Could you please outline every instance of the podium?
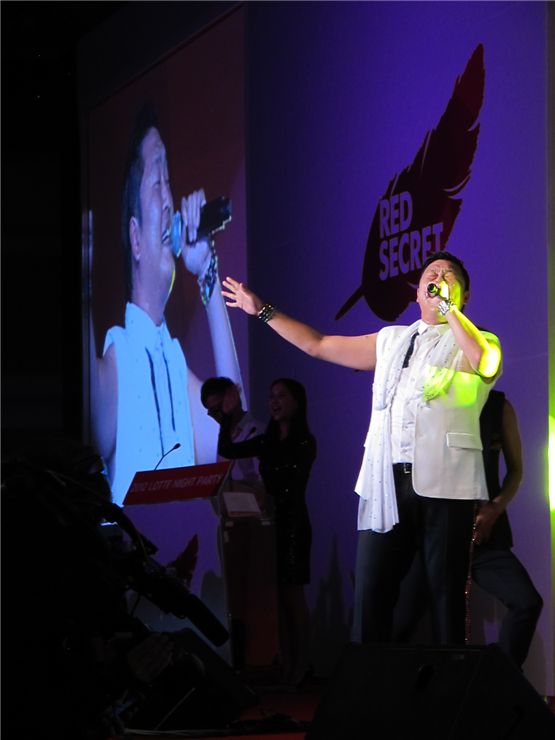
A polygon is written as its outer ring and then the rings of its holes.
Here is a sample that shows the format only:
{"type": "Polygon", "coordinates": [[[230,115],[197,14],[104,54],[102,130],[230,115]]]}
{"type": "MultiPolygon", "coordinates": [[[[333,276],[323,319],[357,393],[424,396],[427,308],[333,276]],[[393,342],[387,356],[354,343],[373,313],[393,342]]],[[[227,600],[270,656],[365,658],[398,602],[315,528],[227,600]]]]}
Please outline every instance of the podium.
{"type": "MultiPolygon", "coordinates": [[[[158,548],[154,558],[165,567],[188,548],[191,564],[191,577],[188,587],[231,633],[224,562],[221,519],[222,513],[221,493],[232,465],[231,461],[203,465],[138,472],[134,477],[123,503],[124,512],[138,530],[158,548]]],[[[146,597],[131,593],[129,597],[129,610],[153,631],[176,632],[187,628],[192,629],[204,639],[202,633],[189,621],[164,612],[146,597]]],[[[230,665],[232,660],[232,648],[229,639],[223,646],[210,646],[230,665]]]]}
{"type": "Polygon", "coordinates": [[[273,518],[269,513],[270,503],[263,491],[244,482],[234,481],[230,475],[223,488],[222,497],[224,503],[222,520],[223,528],[223,548],[233,647],[233,660],[235,667],[254,672],[271,668],[279,651],[275,536],[273,518]],[[258,505],[262,501],[262,511],[258,505]]]}

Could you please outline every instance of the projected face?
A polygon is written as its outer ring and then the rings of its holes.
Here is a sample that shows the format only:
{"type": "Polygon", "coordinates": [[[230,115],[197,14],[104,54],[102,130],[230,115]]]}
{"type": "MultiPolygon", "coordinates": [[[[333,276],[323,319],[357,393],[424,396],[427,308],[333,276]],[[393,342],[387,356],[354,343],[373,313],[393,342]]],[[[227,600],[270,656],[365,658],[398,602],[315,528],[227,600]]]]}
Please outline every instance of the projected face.
{"type": "Polygon", "coordinates": [[[136,271],[134,287],[154,300],[167,300],[173,283],[175,265],[171,247],[170,229],[173,212],[173,201],[170,187],[168,167],[165,148],[159,133],[156,129],[150,129],[142,142],[142,152],[144,167],[140,190],[141,219],[132,218],[130,228],[136,271]]]}
{"type": "Polygon", "coordinates": [[[440,288],[446,283],[448,296],[461,309],[468,297],[468,292],[464,290],[464,281],[456,265],[446,260],[438,259],[431,263],[422,273],[417,291],[417,302],[421,309],[422,319],[428,323],[444,323],[447,319],[441,316],[437,309],[438,298],[430,296],[427,290],[428,284],[433,282],[440,288]]]}
{"type": "Polygon", "coordinates": [[[298,409],[298,405],[290,390],[283,383],[277,383],[271,387],[269,403],[270,412],[273,419],[278,422],[283,421],[290,421],[293,417],[298,409]]]}

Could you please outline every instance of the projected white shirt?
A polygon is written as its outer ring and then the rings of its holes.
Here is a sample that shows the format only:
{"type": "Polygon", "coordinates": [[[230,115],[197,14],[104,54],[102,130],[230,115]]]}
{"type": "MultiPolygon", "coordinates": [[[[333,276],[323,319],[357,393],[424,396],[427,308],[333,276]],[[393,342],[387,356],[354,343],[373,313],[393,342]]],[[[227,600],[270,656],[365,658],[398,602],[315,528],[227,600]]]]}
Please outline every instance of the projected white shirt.
{"type": "Polygon", "coordinates": [[[171,338],[165,322],[157,327],[145,312],[133,303],[127,303],[125,317],[125,327],[112,327],[107,333],[104,345],[104,354],[113,343],[116,355],[118,386],[117,429],[114,462],[109,472],[114,503],[121,505],[135,473],[142,470],[152,470],[160,462],[159,469],[193,465],[195,461],[192,423],[188,395],[188,369],[179,341],[171,338]],[[178,441],[181,447],[170,452],[178,441]]]}

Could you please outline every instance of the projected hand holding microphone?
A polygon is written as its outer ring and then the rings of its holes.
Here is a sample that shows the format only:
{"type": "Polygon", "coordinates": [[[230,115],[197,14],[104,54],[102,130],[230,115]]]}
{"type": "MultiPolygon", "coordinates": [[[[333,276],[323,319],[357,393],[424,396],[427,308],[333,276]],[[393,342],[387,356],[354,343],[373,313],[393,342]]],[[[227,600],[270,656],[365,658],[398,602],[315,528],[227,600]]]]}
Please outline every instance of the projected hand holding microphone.
{"type": "Polygon", "coordinates": [[[206,204],[204,198],[204,190],[198,190],[182,201],[182,210],[175,213],[171,225],[171,246],[173,255],[177,259],[183,253],[184,262],[187,270],[196,276],[198,281],[203,305],[206,307],[210,300],[217,280],[218,260],[216,251],[211,237],[217,232],[223,229],[231,219],[231,203],[229,198],[221,197],[206,204]],[[201,201],[199,209],[199,198],[201,201]]]}
{"type": "MultiPolygon", "coordinates": [[[[224,229],[227,224],[231,221],[231,200],[222,196],[214,200],[204,204],[201,208],[199,225],[197,230],[196,241],[204,240],[211,237],[215,233],[224,229]]],[[[171,233],[171,237],[172,251],[176,259],[181,256],[183,244],[183,218],[180,211],[176,211],[172,220],[171,233]]],[[[189,239],[186,243],[190,244],[189,239]]]]}

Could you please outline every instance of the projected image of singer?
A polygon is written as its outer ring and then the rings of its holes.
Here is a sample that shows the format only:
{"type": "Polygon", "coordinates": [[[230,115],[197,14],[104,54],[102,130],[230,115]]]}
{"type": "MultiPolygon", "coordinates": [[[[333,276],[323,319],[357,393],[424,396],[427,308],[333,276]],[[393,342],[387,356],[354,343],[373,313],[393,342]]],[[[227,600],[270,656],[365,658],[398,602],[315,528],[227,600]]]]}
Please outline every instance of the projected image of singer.
{"type": "Polygon", "coordinates": [[[241,385],[240,371],[226,308],[220,290],[216,252],[208,235],[199,236],[202,208],[206,201],[204,191],[198,190],[180,199],[181,229],[172,240],[172,225],[176,221],[165,145],[158,127],[156,112],[152,106],[146,104],[138,115],[130,142],[124,182],[121,227],[126,269],[127,292],[124,325],[110,328],[105,339],[102,358],[98,358],[91,329],[91,394],[93,427],[96,444],[108,466],[114,503],[121,504],[136,471],[156,468],[186,466],[215,461],[216,435],[200,401],[201,382],[189,368],[179,340],[172,337],[165,320],[165,309],[172,290],[177,262],[182,260],[185,268],[197,277],[201,301],[206,309],[217,374],[229,377],[241,385]]]}
{"type": "Polygon", "coordinates": [[[462,313],[470,294],[470,277],[460,258],[446,252],[435,252],[424,262],[416,294],[421,319],[408,326],[386,326],[378,332],[360,336],[326,336],[277,310],[231,277],[223,281],[228,306],[239,308],[267,323],[276,333],[311,356],[357,370],[374,371],[371,418],[362,465],[355,489],[359,496],[358,543],[355,583],[353,640],[359,642],[391,642],[393,611],[398,598],[400,585],[417,551],[421,552],[432,599],[435,621],[435,642],[442,644],[463,644],[465,639],[465,589],[471,546],[475,501],[488,500],[479,423],[480,414],[490,390],[501,371],[501,349],[496,335],[481,331],[462,313]]]}

